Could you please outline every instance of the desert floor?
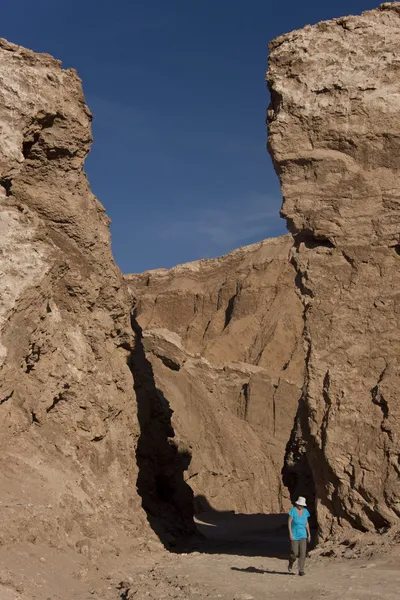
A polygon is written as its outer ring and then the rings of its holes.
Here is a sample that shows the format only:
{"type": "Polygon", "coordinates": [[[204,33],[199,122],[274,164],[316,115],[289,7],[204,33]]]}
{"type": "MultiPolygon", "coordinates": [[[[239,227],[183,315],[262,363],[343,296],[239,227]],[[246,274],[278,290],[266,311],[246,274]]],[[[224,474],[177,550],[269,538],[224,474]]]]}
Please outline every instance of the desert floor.
{"type": "Polygon", "coordinates": [[[164,599],[195,600],[208,599],[239,600],[263,599],[296,600],[330,599],[341,600],[394,600],[399,598],[400,578],[399,560],[400,550],[394,546],[389,553],[354,559],[336,559],[311,556],[307,561],[305,578],[287,572],[287,555],[288,547],[285,522],[286,517],[267,515],[238,515],[226,513],[222,515],[204,515],[198,523],[199,530],[207,537],[198,544],[196,551],[173,553],[154,548],[152,552],[136,552],[130,555],[123,551],[119,556],[112,555],[95,558],[89,552],[59,551],[36,545],[25,545],[0,548],[0,600],[97,600],[164,599]]]}

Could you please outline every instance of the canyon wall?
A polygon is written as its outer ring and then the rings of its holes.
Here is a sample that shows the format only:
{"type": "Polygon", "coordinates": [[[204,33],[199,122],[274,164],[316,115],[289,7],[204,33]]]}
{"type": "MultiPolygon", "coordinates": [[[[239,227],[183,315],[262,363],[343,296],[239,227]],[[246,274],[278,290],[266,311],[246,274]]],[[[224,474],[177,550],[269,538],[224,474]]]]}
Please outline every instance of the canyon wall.
{"type": "Polygon", "coordinates": [[[288,259],[293,242],[289,235],[242,248],[218,259],[203,260],[178,266],[169,270],[161,269],[125,277],[136,300],[135,317],[142,331],[143,344],[154,374],[155,386],[169,402],[173,411],[172,421],[181,451],[191,457],[187,479],[195,493],[197,511],[205,510],[208,505],[220,510],[235,510],[239,512],[278,512],[288,507],[288,494],[281,481],[281,471],[304,380],[303,309],[294,281],[295,272],[288,259]]]}
{"type": "Polygon", "coordinates": [[[281,182],[284,199],[282,213],[295,240],[293,256],[305,308],[305,337],[308,344],[306,389],[299,410],[300,437],[305,441],[307,458],[315,481],[321,538],[343,534],[344,530],[376,531],[397,523],[400,515],[400,402],[399,398],[400,316],[400,188],[399,184],[400,148],[400,5],[394,1],[356,17],[348,17],[322,23],[279,37],[271,43],[268,80],[271,91],[271,104],[268,115],[270,151],[281,182]]]}
{"type": "Polygon", "coordinates": [[[101,541],[103,548],[136,541],[149,533],[137,490],[138,462],[146,473],[147,465],[163,454],[164,468],[171,475],[172,488],[161,500],[157,495],[157,481],[147,476],[144,503],[146,508],[170,523],[170,531],[187,533],[192,530],[191,490],[183,482],[178,450],[167,438],[172,435],[168,407],[161,407],[152,419],[157,425],[157,457],[150,450],[136,454],[141,435],[139,420],[146,424],[146,398],[138,412],[132,372],[140,367],[142,356],[130,322],[131,299],[121,273],[114,264],[110,248],[108,220],[101,205],[91,193],[82,167],[91,143],[91,115],[84,101],[80,80],[74,70],[62,70],[59,62],[1,40],[0,45],[0,351],[0,467],[0,502],[3,512],[0,542],[24,541],[85,546],[101,541]]]}

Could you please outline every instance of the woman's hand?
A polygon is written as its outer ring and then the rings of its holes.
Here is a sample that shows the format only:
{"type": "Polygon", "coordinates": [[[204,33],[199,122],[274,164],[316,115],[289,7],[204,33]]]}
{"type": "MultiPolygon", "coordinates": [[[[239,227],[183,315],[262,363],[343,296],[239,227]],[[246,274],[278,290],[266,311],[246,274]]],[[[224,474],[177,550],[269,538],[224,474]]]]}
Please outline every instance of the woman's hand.
{"type": "Polygon", "coordinates": [[[311,535],[309,534],[307,539],[309,544],[311,541],[311,535]]]}

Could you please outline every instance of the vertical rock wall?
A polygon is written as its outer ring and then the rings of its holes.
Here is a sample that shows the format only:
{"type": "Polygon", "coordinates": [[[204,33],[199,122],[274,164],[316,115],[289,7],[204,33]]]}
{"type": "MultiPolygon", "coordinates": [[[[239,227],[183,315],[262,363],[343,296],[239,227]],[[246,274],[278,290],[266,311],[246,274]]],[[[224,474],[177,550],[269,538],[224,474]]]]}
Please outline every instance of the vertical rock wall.
{"type": "Polygon", "coordinates": [[[396,1],[357,17],[348,17],[326,22],[285,35],[272,41],[268,77],[272,100],[268,116],[270,149],[281,183],[284,200],[282,212],[295,239],[293,258],[305,307],[306,337],[308,344],[306,393],[301,404],[299,417],[317,492],[320,534],[326,537],[350,528],[375,531],[397,522],[400,515],[400,387],[399,368],[400,346],[400,60],[400,7],[396,1]]]}
{"type": "MultiPolygon", "coordinates": [[[[82,166],[91,144],[90,113],[85,104],[80,81],[74,70],[62,70],[59,62],[46,55],[39,55],[0,39],[0,450],[0,501],[3,511],[0,543],[21,540],[73,545],[100,540],[114,545],[137,542],[139,532],[148,535],[144,526],[146,520],[136,488],[137,477],[136,452],[140,431],[131,369],[135,343],[130,321],[131,301],[126,285],[111,255],[107,218],[102,207],[90,191],[82,166]]],[[[191,530],[190,513],[187,519],[174,516],[177,530],[191,530]]]]}

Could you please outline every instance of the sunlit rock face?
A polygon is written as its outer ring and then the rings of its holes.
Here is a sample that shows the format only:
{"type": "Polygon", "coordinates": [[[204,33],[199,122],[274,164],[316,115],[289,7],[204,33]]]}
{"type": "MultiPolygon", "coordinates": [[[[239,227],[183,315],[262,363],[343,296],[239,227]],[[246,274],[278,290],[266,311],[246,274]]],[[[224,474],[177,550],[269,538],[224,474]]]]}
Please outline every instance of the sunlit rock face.
{"type": "MultiPolygon", "coordinates": [[[[37,54],[0,39],[0,419],[2,424],[0,438],[0,504],[6,508],[0,534],[1,543],[25,540],[56,545],[97,544],[104,548],[136,543],[151,533],[136,487],[138,477],[137,450],[140,433],[132,373],[137,367],[137,346],[131,324],[131,296],[111,254],[108,221],[103,208],[91,192],[82,166],[91,144],[91,115],[85,103],[80,80],[75,71],[62,69],[60,63],[47,55],[37,54]]],[[[192,528],[190,493],[187,505],[177,512],[174,501],[170,500],[172,531],[184,532],[192,528]]],[[[168,445],[167,432],[160,427],[160,434],[168,448],[165,465],[173,475],[183,469],[174,462],[178,452],[168,445]]]]}
{"type": "Polygon", "coordinates": [[[287,443],[291,434],[304,379],[303,307],[296,290],[294,269],[288,258],[294,241],[288,235],[242,248],[217,259],[204,260],[178,266],[170,270],[162,269],[125,277],[133,294],[137,299],[135,316],[143,331],[143,343],[154,372],[157,386],[169,402],[174,412],[172,421],[180,448],[192,457],[186,477],[196,496],[196,510],[204,510],[210,505],[217,509],[241,512],[279,512],[289,506],[289,493],[282,484],[281,472],[287,443]]]}
{"type": "Polygon", "coordinates": [[[306,389],[299,414],[307,456],[315,480],[320,534],[324,538],[349,528],[361,530],[377,530],[397,522],[400,514],[400,403],[399,399],[400,313],[400,188],[399,184],[400,148],[400,6],[395,1],[363,14],[320,23],[280,37],[271,43],[268,78],[272,99],[269,115],[269,147],[281,183],[284,200],[282,212],[295,239],[293,257],[305,308],[305,338],[308,344],[306,389]]]}

